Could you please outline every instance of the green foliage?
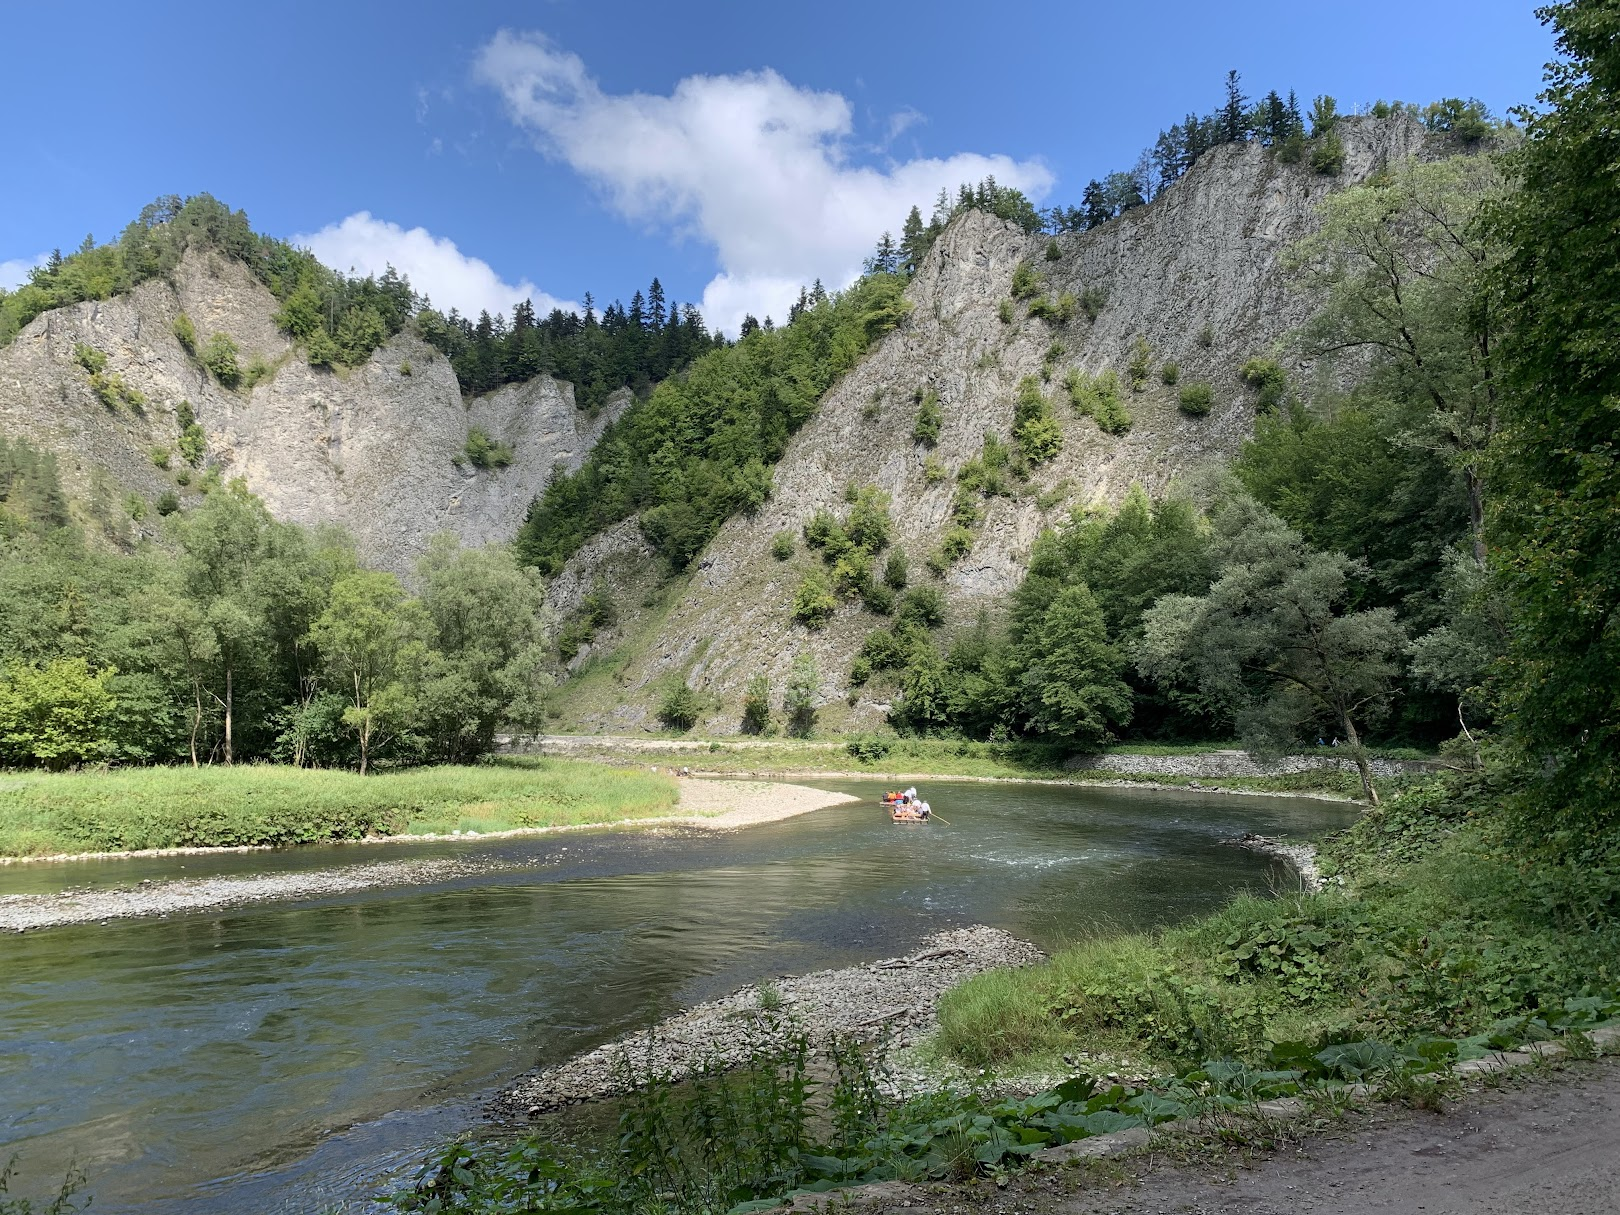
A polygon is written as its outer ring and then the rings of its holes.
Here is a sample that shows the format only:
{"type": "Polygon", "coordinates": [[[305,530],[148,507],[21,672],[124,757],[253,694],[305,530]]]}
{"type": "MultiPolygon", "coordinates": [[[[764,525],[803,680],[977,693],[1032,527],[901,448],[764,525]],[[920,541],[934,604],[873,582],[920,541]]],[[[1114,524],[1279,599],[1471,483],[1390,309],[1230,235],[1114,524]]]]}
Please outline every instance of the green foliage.
{"type": "Polygon", "coordinates": [[[770,494],[769,466],[779,459],[789,438],[812,415],[823,392],[878,338],[902,321],[909,306],[903,297],[904,279],[899,275],[872,275],[802,311],[790,325],[754,332],[731,348],[713,350],[696,360],[683,377],[664,380],[609,427],[577,473],[555,475],[532,507],[516,541],[522,560],[552,574],[593,534],[638,512],[647,540],[676,568],[684,568],[732,514],[757,510],[770,494]]]}
{"type": "Polygon", "coordinates": [[[1016,317],[1016,310],[1013,302],[1010,298],[1001,300],[997,310],[1000,321],[1004,324],[1013,324],[1016,317]]]}
{"type": "Polygon", "coordinates": [[[696,692],[682,681],[673,685],[662,700],[658,711],[660,720],[668,727],[683,733],[690,730],[696,723],[701,713],[701,702],[696,692]]]}
{"type": "Polygon", "coordinates": [[[1009,290],[1012,298],[1018,301],[1028,301],[1040,294],[1044,286],[1044,281],[1028,259],[1020,260],[1014,270],[1009,290]]]}
{"type": "Polygon", "coordinates": [[[771,542],[770,551],[773,558],[781,563],[791,559],[795,551],[795,543],[791,531],[782,530],[774,534],[771,542]]]}
{"type": "Polygon", "coordinates": [[[1034,639],[1035,645],[1026,679],[1038,688],[1032,703],[1031,727],[1041,735],[1082,743],[1099,743],[1108,737],[1110,725],[1127,723],[1132,711],[1131,691],[1120,677],[1125,661],[1108,640],[1106,624],[1093,594],[1082,581],[1060,590],[1048,608],[1034,639]]]}
{"type": "Polygon", "coordinates": [[[1342,172],[1345,158],[1345,151],[1342,141],[1336,131],[1330,130],[1325,134],[1311,142],[1309,160],[1311,169],[1317,174],[1327,176],[1337,176],[1342,172]]]}
{"type": "Polygon", "coordinates": [[[1051,261],[1056,261],[1061,260],[1063,253],[1061,246],[1055,239],[1048,242],[1045,253],[1046,260],[1051,261]]]}
{"type": "Polygon", "coordinates": [[[106,354],[84,343],[76,343],[73,349],[75,361],[87,372],[94,375],[104,372],[106,367],[106,354]]]}
{"type": "Polygon", "coordinates": [[[883,580],[885,585],[896,592],[905,590],[909,575],[907,558],[903,550],[895,549],[889,556],[884,569],[883,580]]]}
{"type": "Polygon", "coordinates": [[[1129,430],[1132,423],[1131,416],[1122,403],[1118,378],[1111,369],[1094,376],[1072,368],[1065,376],[1064,385],[1072,407],[1079,416],[1090,416],[1104,433],[1121,434],[1129,430]]]}
{"type": "Polygon", "coordinates": [[[1107,294],[1104,289],[1093,285],[1083,289],[1077,300],[1078,307],[1087,317],[1090,322],[1094,323],[1107,303],[1107,294]]]}
{"type": "Polygon", "coordinates": [[[165,490],[159,496],[156,503],[156,510],[160,516],[167,517],[177,512],[180,508],[180,501],[178,495],[172,490],[165,490]]]}
{"type": "Polygon", "coordinates": [[[238,361],[239,349],[233,339],[225,333],[213,333],[203,346],[199,355],[200,362],[221,385],[227,388],[234,388],[241,382],[242,374],[238,361]]]}
{"type": "Polygon", "coordinates": [[[1141,392],[1145,387],[1151,373],[1152,349],[1141,335],[1137,335],[1133,343],[1126,371],[1127,379],[1133,392],[1141,392]]]}
{"type": "Polygon", "coordinates": [[[795,594],[792,609],[792,616],[799,623],[812,630],[819,630],[830,620],[837,607],[837,602],[827,578],[820,570],[812,569],[805,573],[795,594]]]}
{"type": "Polygon", "coordinates": [[[1179,365],[1172,361],[1167,361],[1161,366],[1160,377],[1162,383],[1170,387],[1176,386],[1179,381],[1180,372],[1179,365]]]}
{"type": "Polygon", "coordinates": [[[206,453],[206,434],[203,428],[197,421],[192,407],[188,400],[182,400],[177,408],[177,421],[178,429],[177,446],[182,457],[192,467],[200,467],[206,453]]]}
{"type": "Polygon", "coordinates": [[[173,450],[169,446],[156,445],[150,449],[150,458],[154,466],[161,470],[169,470],[173,450]]]}
{"type": "Polygon", "coordinates": [[[924,480],[926,484],[932,485],[938,484],[946,480],[949,474],[948,469],[937,457],[930,455],[925,459],[923,469],[924,480]]]}
{"type": "Polygon", "coordinates": [[[511,445],[493,439],[483,427],[471,426],[468,432],[463,451],[466,460],[476,468],[493,470],[508,466],[514,458],[514,450],[511,445]]]}
{"type": "Polygon", "coordinates": [[[795,658],[790,668],[785,688],[783,706],[789,733],[798,738],[809,738],[814,730],[819,693],[820,675],[813,654],[801,651],[795,658]]]}
{"type": "Polygon", "coordinates": [[[674,780],[644,772],[550,759],[528,758],[467,766],[438,766],[377,773],[363,778],[352,772],[308,770],[276,765],[136,768],[22,776],[0,789],[0,855],[19,856],[179,847],[280,846],[469,827],[484,831],[521,827],[581,825],[664,814],[675,804],[678,793],[674,780]]]}
{"type": "Polygon", "coordinates": [[[1041,390],[1039,381],[1035,377],[1027,376],[1020,382],[1016,406],[1013,435],[1021,453],[1032,463],[1041,463],[1054,457],[1061,449],[1063,437],[1061,429],[1053,416],[1050,402],[1041,390]]]}
{"type": "Polygon", "coordinates": [[[1208,414],[1212,408],[1213,396],[1211,385],[1203,380],[1186,385],[1181,390],[1178,397],[1179,408],[1185,413],[1195,416],[1203,416],[1208,414]]]}
{"type": "Polygon", "coordinates": [[[918,388],[916,398],[918,407],[911,436],[915,442],[931,448],[937,443],[941,430],[943,417],[938,394],[932,387],[925,390],[918,388]]]}
{"type": "Polygon", "coordinates": [[[1213,326],[1209,324],[1205,324],[1200,330],[1196,337],[1197,342],[1200,347],[1207,349],[1213,348],[1215,336],[1213,326]]]}
{"type": "Polygon", "coordinates": [[[194,324],[185,312],[179,312],[172,324],[172,333],[187,355],[196,357],[198,337],[194,324]]]}
{"type": "Polygon", "coordinates": [[[39,667],[12,663],[0,675],[0,761],[15,767],[36,763],[57,769],[107,758],[115,752],[108,734],[117,700],[110,683],[117,672],[112,667],[93,672],[84,658],[55,659],[39,667]]]}
{"type": "Polygon", "coordinates": [[[1240,371],[1240,378],[1257,392],[1257,412],[1265,413],[1274,410],[1283,402],[1288,386],[1287,374],[1275,358],[1255,357],[1245,362],[1240,371]]]}
{"type": "Polygon", "coordinates": [[[1492,134],[1493,124],[1489,111],[1479,99],[1446,98],[1423,107],[1421,119],[1428,130],[1450,134],[1462,143],[1475,144],[1492,134]]]}
{"type": "Polygon", "coordinates": [[[936,586],[920,586],[906,592],[899,603],[898,617],[901,622],[915,624],[925,629],[936,629],[944,624],[946,605],[944,595],[936,586]]]}
{"type": "Polygon", "coordinates": [[[746,687],[743,703],[742,729],[746,734],[761,735],[769,733],[772,727],[770,688],[768,677],[761,672],[751,677],[746,687]]]}
{"type": "Polygon", "coordinates": [[[1620,636],[1620,545],[1620,445],[1616,441],[1616,402],[1620,400],[1620,365],[1611,338],[1620,290],[1620,200],[1611,186],[1620,114],[1613,8],[1587,0],[1572,0],[1541,10],[1556,32],[1561,58],[1548,67],[1540,110],[1526,116],[1528,137],[1506,162],[1519,187],[1491,217],[1491,230],[1507,247],[1499,279],[1509,322],[1503,369],[1514,393],[1489,457],[1494,503],[1490,516],[1512,619],[1501,690],[1516,768],[1526,786],[1520,809],[1531,837],[1552,829],[1572,852],[1588,845],[1593,831],[1612,832],[1620,817],[1620,636]]]}
{"type": "Polygon", "coordinates": [[[249,360],[247,367],[242,371],[241,386],[249,390],[270,376],[274,370],[268,362],[259,354],[254,354],[249,360]]]}
{"type": "Polygon", "coordinates": [[[1378,803],[1357,728],[1387,711],[1407,635],[1390,608],[1354,609],[1352,580],[1367,576],[1366,564],[1334,552],[1313,551],[1298,533],[1253,503],[1240,500],[1227,504],[1217,516],[1219,577],[1205,597],[1165,595],[1144,616],[1144,637],[1136,652],[1140,672],[1161,684],[1186,684],[1210,711],[1231,715],[1243,736],[1262,746],[1287,746],[1306,725],[1325,721],[1346,736],[1369,802],[1378,803]]]}
{"type": "Polygon", "coordinates": [[[845,744],[846,752],[858,762],[869,764],[876,763],[887,757],[892,749],[891,739],[879,734],[866,734],[852,737],[845,744]]]}

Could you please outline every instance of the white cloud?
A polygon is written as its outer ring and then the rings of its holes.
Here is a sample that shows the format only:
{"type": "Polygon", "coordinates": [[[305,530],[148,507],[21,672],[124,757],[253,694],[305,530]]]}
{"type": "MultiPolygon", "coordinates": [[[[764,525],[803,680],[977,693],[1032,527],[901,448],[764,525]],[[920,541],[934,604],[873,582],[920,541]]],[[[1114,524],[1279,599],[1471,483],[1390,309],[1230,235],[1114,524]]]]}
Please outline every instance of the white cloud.
{"type": "Polygon", "coordinates": [[[513,305],[527,297],[542,316],[556,306],[569,311],[579,311],[579,304],[548,295],[526,278],[515,284],[506,283],[484,260],[463,254],[451,239],[436,237],[420,226],[408,230],[363,211],[311,234],[291,236],[291,243],[307,248],[327,266],[344,273],[381,275],[390,264],[421,294],[429,296],[436,308],[447,312],[453,307],[474,318],[481,311],[510,314],[513,305]]]}
{"type": "MultiPolygon", "coordinates": [[[[938,191],[990,175],[1039,199],[1052,185],[1052,174],[1039,162],[968,153],[894,163],[881,168],[851,163],[847,156],[853,129],[851,105],[841,94],[796,87],[774,71],[683,78],[669,96],[603,93],[578,56],[558,48],[542,34],[502,31],[481,50],[476,66],[477,79],[499,91],[513,120],[534,134],[540,147],[598,185],[622,216],[704,240],[715,248],[722,271],[705,290],[703,307],[709,322],[734,334],[744,312],[783,318],[799,287],[818,277],[831,288],[852,282],[881,230],[897,232],[911,205],[928,211],[938,191]]],[[[897,134],[914,120],[896,115],[897,134]]]]}
{"type": "Polygon", "coordinates": [[[30,259],[23,258],[0,261],[0,290],[11,291],[28,281],[29,273],[34,268],[45,264],[49,255],[42,253],[30,259]]]}

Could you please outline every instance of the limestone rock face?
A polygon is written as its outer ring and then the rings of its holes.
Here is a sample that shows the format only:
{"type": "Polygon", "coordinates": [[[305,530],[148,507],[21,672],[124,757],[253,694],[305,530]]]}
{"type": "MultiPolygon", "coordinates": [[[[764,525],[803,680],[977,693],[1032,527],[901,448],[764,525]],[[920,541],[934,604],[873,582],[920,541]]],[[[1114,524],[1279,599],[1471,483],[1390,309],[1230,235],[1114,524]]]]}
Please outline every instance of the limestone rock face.
{"type": "Polygon", "coordinates": [[[207,435],[207,464],[227,480],[240,475],[278,518],[306,524],[338,523],[354,533],[364,562],[406,574],[431,534],[446,529],[470,546],[510,540],[555,464],[576,468],[609,421],[628,405],[628,393],[619,394],[595,419],[574,408],[572,386],[543,376],[464,402],[447,359],[414,337],[396,336],[359,368],[338,372],[309,367],[274,324],[276,301],[238,262],[217,255],[189,253],[170,282],[149,281],[126,296],[59,309],[35,319],[0,355],[0,431],[57,453],[66,487],[78,498],[109,497],[121,511],[126,494],[153,501],[166,490],[193,495],[201,471],[191,470],[191,487],[180,487],[177,410],[187,400],[207,435]],[[173,323],[183,310],[203,341],[221,331],[237,342],[243,368],[256,356],[271,368],[252,388],[226,389],[213,380],[173,337],[173,323]],[[106,371],[146,398],[144,405],[102,403],[73,353],[81,342],[106,355],[106,371]],[[473,425],[514,448],[511,464],[485,471],[457,461],[473,425]]]}
{"type": "MultiPolygon", "coordinates": [[[[700,728],[714,732],[737,729],[743,688],[754,673],[766,671],[778,699],[794,656],[806,650],[818,659],[827,721],[857,729],[880,725],[890,689],[877,680],[846,709],[847,672],[865,634],[887,621],[847,603],[824,630],[810,633],[790,619],[791,598],[804,571],[818,562],[799,540],[804,522],[819,508],[843,513],[845,485],[875,483],[892,495],[893,544],[908,553],[913,583],[932,581],[922,562],[947,528],[957,469],[980,451],[986,431],[1009,442],[1020,378],[1040,373],[1054,342],[1061,343],[1046,390],[1065,435],[1061,454],[1035,469],[1015,497],[987,500],[973,548],[943,578],[954,625],[970,623],[980,608],[993,608],[1017,585],[1036,537],[1080,506],[1116,502],[1137,482],[1154,495],[1231,457],[1254,428],[1254,395],[1237,373],[1248,357],[1276,355],[1297,378],[1311,375],[1281,344],[1310,314],[1315,302],[1289,281],[1282,255],[1315,227],[1315,207],[1330,191],[1365,179],[1388,163],[1423,152],[1425,133],[1413,120],[1345,120],[1346,168],[1333,179],[1281,162],[1258,144],[1216,148],[1158,199],[1094,230],[1056,238],[1061,257],[1047,257],[1050,241],[982,213],[968,213],[942,233],[908,290],[913,314],[831,389],[775,470],[773,495],[756,517],[732,519],[695,565],[685,592],[618,674],[621,702],[605,711],[596,698],[564,711],[578,727],[617,730],[651,722],[661,685],[678,676],[714,697],[720,707],[700,728]],[[1061,386],[1066,369],[1124,372],[1138,336],[1152,348],[1151,373],[1143,391],[1121,393],[1134,422],[1127,434],[1109,435],[1070,408],[1061,386]],[[1065,325],[1027,317],[1021,304],[1008,324],[999,315],[1017,265],[1026,259],[1042,277],[1047,296],[1100,290],[1107,300],[1093,323],[1082,314],[1065,325]],[[1215,405],[1205,417],[1187,416],[1160,374],[1165,361],[1178,364],[1181,385],[1207,380],[1215,405]],[[937,392],[944,424],[932,453],[911,438],[918,389],[937,392]],[[799,542],[794,560],[778,563],[769,551],[773,535],[784,529],[799,542]],[[924,466],[931,455],[950,475],[930,483],[924,466]]],[[[585,551],[564,578],[570,587],[588,583],[595,551],[585,551]]]]}

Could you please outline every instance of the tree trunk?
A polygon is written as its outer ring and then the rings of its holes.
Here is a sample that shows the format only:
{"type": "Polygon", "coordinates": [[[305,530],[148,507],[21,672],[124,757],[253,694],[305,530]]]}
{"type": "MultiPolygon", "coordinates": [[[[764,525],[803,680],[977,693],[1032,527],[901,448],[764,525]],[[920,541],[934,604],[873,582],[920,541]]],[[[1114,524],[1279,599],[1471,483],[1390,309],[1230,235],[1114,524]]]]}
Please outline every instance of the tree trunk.
{"type": "Polygon", "coordinates": [[[1380,805],[1380,800],[1373,782],[1369,763],[1352,721],[1348,713],[1344,713],[1341,718],[1350,748],[1356,764],[1366,798],[1370,805],[1376,807],[1380,805]]]}
{"type": "Polygon", "coordinates": [[[224,761],[227,766],[233,764],[233,672],[231,666],[226,667],[226,692],[224,702],[224,761]]]}
{"type": "Polygon", "coordinates": [[[1470,465],[1464,468],[1465,482],[1469,507],[1472,554],[1477,566],[1482,570],[1486,567],[1487,555],[1484,532],[1484,494],[1482,481],[1476,468],[1470,465]]]}
{"type": "Polygon", "coordinates": [[[194,705],[193,722],[190,735],[190,754],[192,766],[196,768],[200,767],[197,752],[197,739],[200,729],[203,712],[200,686],[194,682],[194,705]]]}

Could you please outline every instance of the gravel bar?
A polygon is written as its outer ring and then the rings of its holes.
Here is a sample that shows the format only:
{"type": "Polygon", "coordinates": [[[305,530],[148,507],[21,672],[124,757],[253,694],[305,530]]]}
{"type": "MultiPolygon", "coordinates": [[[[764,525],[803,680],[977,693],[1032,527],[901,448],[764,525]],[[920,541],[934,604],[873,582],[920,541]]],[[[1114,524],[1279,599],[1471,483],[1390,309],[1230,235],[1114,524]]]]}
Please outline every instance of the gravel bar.
{"type": "Polygon", "coordinates": [[[626,1057],[640,1070],[685,1079],[708,1065],[728,1066],[741,1062],[759,1045],[802,1031],[815,1043],[835,1034],[882,1040],[886,1054],[914,1044],[937,1027],[937,1003],[945,991],[967,978],[991,969],[1031,965],[1045,958],[1039,948],[998,929],[980,925],[928,936],[915,953],[848,968],[822,971],[747,987],[579,1056],[559,1066],[524,1077],[495,1101],[498,1113],[536,1116],[571,1105],[621,1094],[616,1067],[626,1057]],[[780,1011],[767,1014],[761,992],[767,987],[780,997],[780,1011]]]}

